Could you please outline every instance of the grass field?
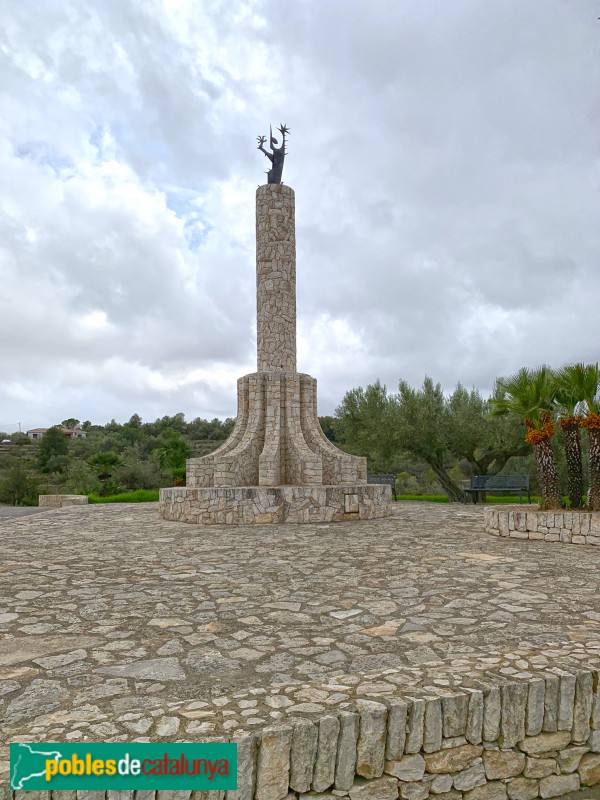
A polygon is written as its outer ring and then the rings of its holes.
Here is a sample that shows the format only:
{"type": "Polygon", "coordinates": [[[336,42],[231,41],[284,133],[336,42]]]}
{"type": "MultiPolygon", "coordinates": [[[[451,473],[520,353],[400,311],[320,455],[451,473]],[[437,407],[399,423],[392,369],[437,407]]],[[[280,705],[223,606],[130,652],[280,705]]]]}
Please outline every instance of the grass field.
{"type": "Polygon", "coordinates": [[[88,503],[123,503],[146,502],[157,502],[159,498],[159,490],[137,490],[134,491],[102,497],[97,495],[88,495],[88,503]]]}
{"type": "MultiPolygon", "coordinates": [[[[398,501],[420,501],[446,503],[450,501],[446,495],[423,495],[398,495],[398,501]]],[[[486,504],[519,504],[519,496],[501,495],[503,496],[494,496],[488,494],[486,504]]],[[[533,503],[538,503],[538,497],[532,495],[531,499],[533,503]]],[[[527,504],[527,499],[524,497],[524,504],[527,504]]]]}
{"type": "MultiPolygon", "coordinates": [[[[157,502],[159,498],[159,490],[138,490],[120,494],[103,497],[96,495],[89,495],[89,503],[121,503],[144,502],[157,502]]],[[[398,501],[421,501],[426,502],[449,503],[449,498],[445,495],[422,494],[422,495],[410,494],[398,495],[398,501]]],[[[491,504],[519,504],[519,497],[506,495],[502,496],[496,496],[488,495],[486,503],[491,504]]],[[[537,503],[539,498],[532,496],[532,502],[537,503]]]]}

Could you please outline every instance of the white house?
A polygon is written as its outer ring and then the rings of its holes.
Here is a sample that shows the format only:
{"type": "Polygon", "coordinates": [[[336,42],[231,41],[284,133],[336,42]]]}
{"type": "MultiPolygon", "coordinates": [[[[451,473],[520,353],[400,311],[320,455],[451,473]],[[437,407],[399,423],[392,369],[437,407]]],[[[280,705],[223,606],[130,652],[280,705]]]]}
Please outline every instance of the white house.
{"type": "MultiPolygon", "coordinates": [[[[74,428],[59,427],[60,429],[69,439],[81,439],[86,438],[87,432],[80,429],[74,428]]],[[[26,432],[28,437],[33,440],[42,438],[45,433],[50,429],[46,428],[34,428],[36,429],[31,429],[26,432]]]]}

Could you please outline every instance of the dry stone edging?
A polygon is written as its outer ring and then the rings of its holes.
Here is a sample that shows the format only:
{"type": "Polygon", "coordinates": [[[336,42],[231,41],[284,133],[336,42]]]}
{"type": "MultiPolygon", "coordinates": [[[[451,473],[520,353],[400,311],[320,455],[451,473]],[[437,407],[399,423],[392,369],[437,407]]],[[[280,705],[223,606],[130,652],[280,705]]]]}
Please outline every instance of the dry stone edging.
{"type": "MultiPolygon", "coordinates": [[[[261,732],[228,740],[238,743],[238,790],[218,793],[220,800],[319,800],[348,797],[352,800],[497,800],[519,800],[560,797],[569,792],[600,783],[600,703],[599,670],[586,668],[542,679],[511,680],[499,686],[457,689],[440,695],[356,701],[353,711],[332,712],[313,720],[300,719],[265,728],[261,732]],[[529,720],[538,720],[533,728],[542,730],[528,736],[529,720]],[[481,718],[481,724],[474,728],[471,720],[481,718]],[[494,740],[483,738],[492,731],[494,740]]],[[[199,800],[205,793],[179,792],[137,793],[137,800],[199,800]]],[[[61,792],[43,793],[43,800],[91,800],[88,792],[61,792]]],[[[115,792],[99,793],[92,800],[115,800],[115,792]]],[[[12,800],[32,800],[31,793],[15,792],[12,800]]],[[[119,794],[119,800],[135,797],[133,792],[119,794]]]]}
{"type": "Polygon", "coordinates": [[[47,494],[38,496],[38,506],[48,508],[59,508],[77,505],[84,505],[88,504],[88,499],[87,495],[47,494]]]}
{"type": "Polygon", "coordinates": [[[567,544],[600,546],[600,513],[581,512],[524,510],[518,507],[510,507],[502,509],[490,507],[484,510],[484,524],[486,533],[505,538],[551,542],[567,544]]]}

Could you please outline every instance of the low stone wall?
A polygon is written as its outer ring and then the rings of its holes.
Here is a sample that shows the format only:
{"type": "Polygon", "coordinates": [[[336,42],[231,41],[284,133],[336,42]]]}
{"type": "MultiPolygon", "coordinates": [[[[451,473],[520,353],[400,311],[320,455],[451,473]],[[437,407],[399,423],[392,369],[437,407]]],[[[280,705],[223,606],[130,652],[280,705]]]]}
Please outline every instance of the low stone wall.
{"type": "MultiPolygon", "coordinates": [[[[600,782],[600,700],[597,671],[584,669],[572,672],[560,670],[494,687],[450,689],[437,687],[413,693],[420,696],[388,698],[381,702],[358,700],[350,707],[316,719],[301,719],[231,740],[238,743],[238,790],[226,792],[225,800],[319,800],[348,797],[353,800],[524,800],[557,797],[600,782]]],[[[158,800],[185,800],[192,792],[160,792],[158,800]]],[[[16,792],[16,800],[29,800],[25,793],[16,792]]],[[[87,792],[77,792],[78,798],[89,800],[87,792]]],[[[125,792],[119,794],[120,800],[134,796],[125,792]]],[[[68,793],[52,792],[57,800],[68,793]]],[[[105,795],[94,792],[95,800],[105,795]]],[[[150,800],[152,793],[143,793],[150,800]]]]}
{"type": "Polygon", "coordinates": [[[548,512],[533,510],[524,510],[520,507],[508,507],[504,509],[494,508],[486,508],[484,514],[485,531],[496,536],[577,544],[600,545],[600,513],[580,512],[548,512]]]}
{"type": "Polygon", "coordinates": [[[350,800],[424,800],[431,797],[441,800],[528,800],[535,797],[552,798],[600,782],[600,701],[597,671],[583,670],[574,674],[549,675],[481,690],[475,688],[433,693],[423,697],[389,699],[385,702],[358,700],[354,709],[323,717],[315,723],[308,720],[263,731],[260,736],[239,740],[239,779],[238,800],[287,800],[349,796],[350,800]]]}
{"type": "Polygon", "coordinates": [[[87,504],[89,498],[85,495],[67,495],[55,494],[53,495],[39,495],[38,502],[38,507],[56,508],[60,508],[69,506],[87,504]]]}
{"type": "Polygon", "coordinates": [[[176,487],[160,490],[159,513],[163,519],[204,525],[227,524],[316,523],[372,519],[391,515],[391,486],[378,484],[362,484],[341,486],[289,486],[267,487],[215,488],[176,487]]]}

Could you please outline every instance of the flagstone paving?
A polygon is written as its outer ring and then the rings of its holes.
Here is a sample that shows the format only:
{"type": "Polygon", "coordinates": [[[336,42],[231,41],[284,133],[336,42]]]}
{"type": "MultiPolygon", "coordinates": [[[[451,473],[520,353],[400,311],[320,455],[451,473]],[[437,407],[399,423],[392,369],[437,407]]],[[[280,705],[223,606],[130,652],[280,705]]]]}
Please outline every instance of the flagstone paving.
{"type": "MultiPolygon", "coordinates": [[[[600,665],[600,548],[494,538],[483,533],[483,509],[472,506],[402,503],[391,518],[356,523],[202,528],[158,519],[156,504],[79,506],[0,521],[0,742],[43,740],[63,741],[188,740],[234,735],[293,717],[315,717],[337,708],[350,708],[357,697],[373,698],[503,682],[579,665],[600,665]]],[[[8,748],[0,747],[0,781],[7,779],[8,748]]]]}
{"type": "Polygon", "coordinates": [[[0,522],[5,519],[17,517],[28,516],[34,514],[43,513],[48,509],[37,507],[19,507],[4,505],[0,505],[0,522]]]}

